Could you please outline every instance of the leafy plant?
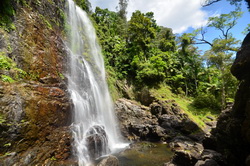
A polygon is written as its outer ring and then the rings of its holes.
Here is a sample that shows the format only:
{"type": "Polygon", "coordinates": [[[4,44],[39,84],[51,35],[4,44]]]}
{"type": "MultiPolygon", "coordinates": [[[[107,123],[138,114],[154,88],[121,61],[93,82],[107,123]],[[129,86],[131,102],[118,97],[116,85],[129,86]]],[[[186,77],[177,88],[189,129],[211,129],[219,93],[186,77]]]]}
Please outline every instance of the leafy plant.
{"type": "Polygon", "coordinates": [[[1,75],[1,79],[3,82],[14,83],[16,81],[14,80],[9,76],[5,75],[1,75]]]}
{"type": "Polygon", "coordinates": [[[6,56],[2,53],[0,53],[0,69],[3,70],[10,70],[12,68],[13,64],[12,60],[6,56]]]}
{"type": "Polygon", "coordinates": [[[204,108],[209,108],[214,110],[218,110],[216,111],[220,110],[221,107],[219,103],[220,103],[215,97],[214,95],[208,94],[201,94],[197,96],[194,100],[192,104],[197,108],[201,109],[204,108]]]}

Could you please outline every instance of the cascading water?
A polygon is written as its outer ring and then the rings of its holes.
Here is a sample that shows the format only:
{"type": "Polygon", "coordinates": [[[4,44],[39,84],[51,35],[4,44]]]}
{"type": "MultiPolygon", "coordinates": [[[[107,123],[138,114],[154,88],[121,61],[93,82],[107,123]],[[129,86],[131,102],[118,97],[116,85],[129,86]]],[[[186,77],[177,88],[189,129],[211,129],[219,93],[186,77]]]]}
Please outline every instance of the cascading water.
{"type": "Polygon", "coordinates": [[[86,166],[91,164],[91,160],[114,151],[118,146],[122,144],[120,140],[120,135],[117,129],[117,125],[116,118],[114,114],[112,101],[108,91],[107,84],[105,81],[105,75],[104,64],[100,48],[98,44],[94,28],[86,13],[79,8],[72,0],[68,0],[67,8],[67,21],[69,25],[68,35],[69,39],[67,43],[69,54],[69,59],[68,88],[70,92],[74,107],[74,118],[72,126],[72,131],[74,139],[75,152],[80,166],[86,166]]]}

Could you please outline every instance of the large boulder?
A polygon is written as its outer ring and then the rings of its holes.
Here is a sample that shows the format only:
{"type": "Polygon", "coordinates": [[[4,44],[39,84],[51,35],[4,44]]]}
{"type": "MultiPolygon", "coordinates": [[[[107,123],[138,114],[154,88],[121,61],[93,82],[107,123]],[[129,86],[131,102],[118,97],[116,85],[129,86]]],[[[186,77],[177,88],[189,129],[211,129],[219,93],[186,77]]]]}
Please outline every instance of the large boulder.
{"type": "Polygon", "coordinates": [[[160,140],[160,137],[165,135],[163,133],[162,135],[162,130],[158,125],[158,120],[155,116],[150,113],[149,108],[141,105],[133,101],[125,99],[119,99],[115,104],[115,108],[117,116],[120,122],[120,126],[123,136],[124,136],[129,140],[160,140]]]}
{"type": "Polygon", "coordinates": [[[86,141],[87,143],[87,147],[91,158],[94,159],[95,159],[103,155],[109,154],[110,150],[108,147],[108,142],[107,135],[105,131],[103,126],[96,126],[98,125],[91,127],[87,133],[86,141]]]}

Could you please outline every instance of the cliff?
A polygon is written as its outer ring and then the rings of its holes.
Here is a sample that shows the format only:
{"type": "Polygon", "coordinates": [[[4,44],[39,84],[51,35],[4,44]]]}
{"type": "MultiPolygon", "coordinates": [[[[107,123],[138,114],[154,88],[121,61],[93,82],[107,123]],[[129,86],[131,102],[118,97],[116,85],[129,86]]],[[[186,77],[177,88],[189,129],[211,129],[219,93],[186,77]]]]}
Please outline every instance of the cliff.
{"type": "Polygon", "coordinates": [[[71,116],[70,109],[71,105],[68,96],[64,74],[66,70],[66,66],[67,56],[63,41],[64,36],[64,1],[50,0],[37,0],[33,1],[25,0],[19,1],[6,1],[5,9],[11,11],[1,13],[5,18],[5,24],[1,26],[0,31],[0,104],[0,133],[1,137],[0,142],[0,165],[13,165],[14,163],[18,165],[40,165],[44,164],[49,165],[68,165],[70,161],[71,147],[70,148],[71,137],[69,127],[71,116]]]}

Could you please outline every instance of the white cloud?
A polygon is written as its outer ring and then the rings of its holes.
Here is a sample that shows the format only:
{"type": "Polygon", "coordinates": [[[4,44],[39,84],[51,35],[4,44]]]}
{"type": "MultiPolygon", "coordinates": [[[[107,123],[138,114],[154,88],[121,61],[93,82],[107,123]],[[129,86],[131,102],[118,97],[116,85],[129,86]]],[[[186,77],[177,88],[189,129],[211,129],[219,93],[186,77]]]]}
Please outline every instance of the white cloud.
{"type": "MultiPolygon", "coordinates": [[[[197,28],[205,24],[207,21],[208,14],[202,10],[201,4],[201,0],[129,0],[128,11],[128,19],[135,10],[139,10],[144,13],[152,11],[154,13],[154,17],[157,22],[157,24],[162,26],[169,27],[173,29],[174,33],[181,33],[185,31],[190,27],[197,28]]],[[[108,8],[111,10],[115,11],[115,8],[118,4],[118,0],[90,0],[90,1],[94,10],[95,6],[103,8],[108,8]]]]}

